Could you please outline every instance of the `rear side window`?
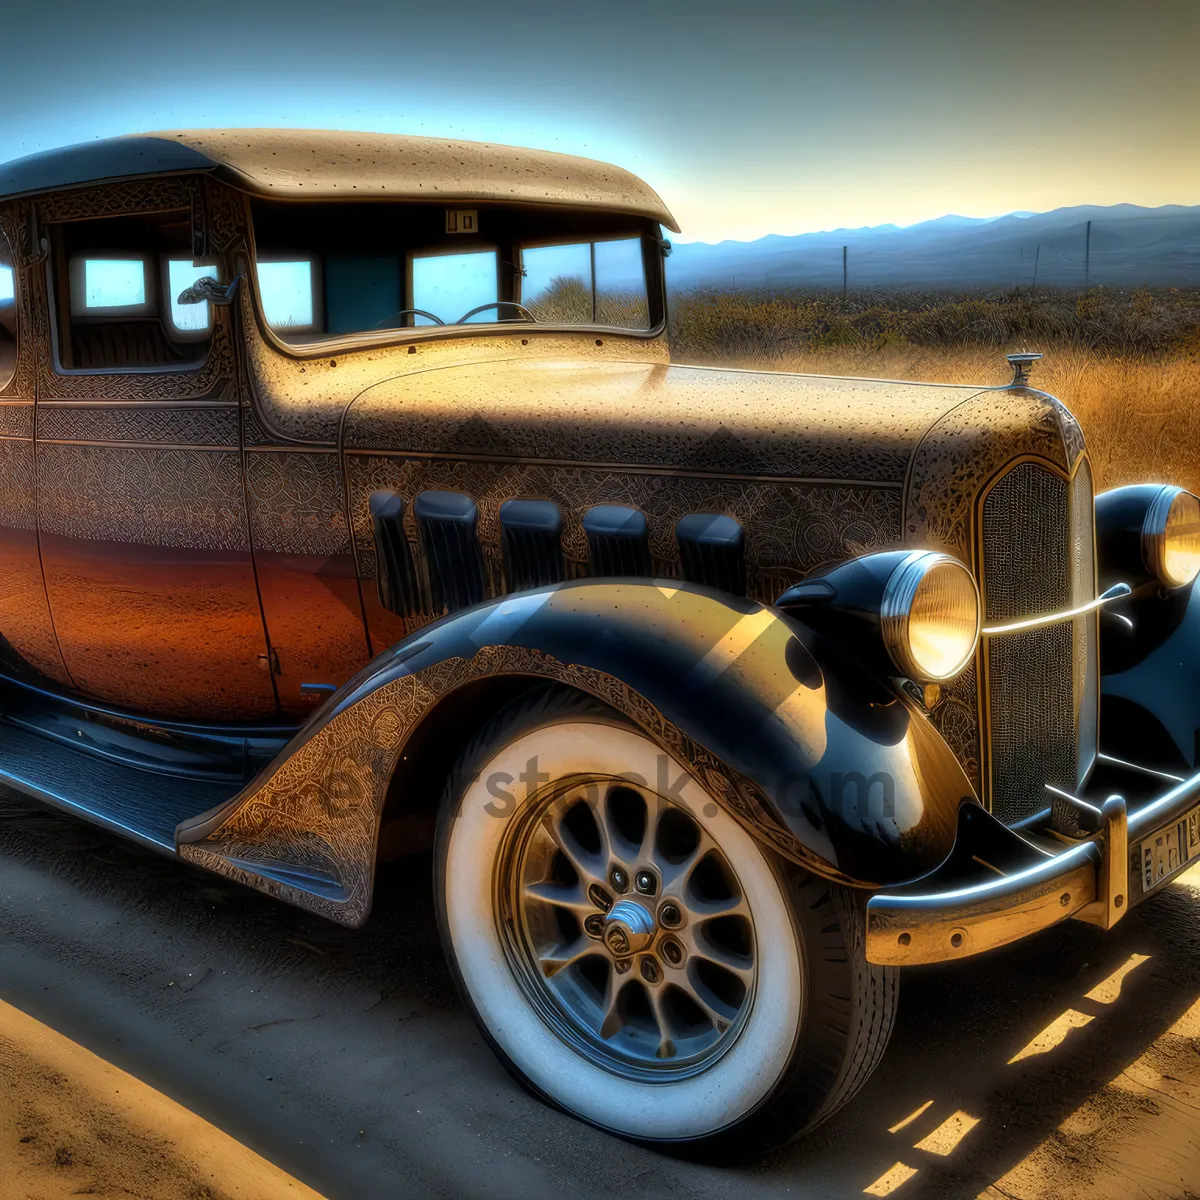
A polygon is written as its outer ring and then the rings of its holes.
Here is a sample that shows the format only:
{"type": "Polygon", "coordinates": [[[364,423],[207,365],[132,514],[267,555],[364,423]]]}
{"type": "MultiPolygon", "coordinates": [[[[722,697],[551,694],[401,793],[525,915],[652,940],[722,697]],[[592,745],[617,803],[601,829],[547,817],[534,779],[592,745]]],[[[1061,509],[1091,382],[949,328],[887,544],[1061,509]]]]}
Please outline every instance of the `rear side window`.
{"type": "Polygon", "coordinates": [[[71,311],[73,316],[91,316],[145,315],[149,311],[147,281],[149,263],[145,257],[119,257],[97,254],[74,256],[71,261],[71,311]]]}
{"type": "Polygon", "coordinates": [[[58,326],[56,344],[60,364],[66,370],[117,371],[128,369],[178,369],[199,364],[206,357],[214,326],[214,307],[205,299],[193,304],[185,293],[201,278],[221,279],[216,262],[191,257],[190,213],[164,213],[151,215],[63,223],[51,227],[58,326]]]}
{"type": "Polygon", "coordinates": [[[2,231],[0,231],[0,389],[6,387],[15,372],[17,352],[17,317],[15,272],[8,244],[2,231]]]}
{"type": "Polygon", "coordinates": [[[215,265],[201,263],[185,258],[167,258],[163,264],[166,282],[166,294],[165,315],[169,328],[177,338],[195,338],[207,336],[211,331],[213,320],[212,306],[208,303],[181,303],[178,297],[203,277],[219,278],[219,274],[215,265]]]}

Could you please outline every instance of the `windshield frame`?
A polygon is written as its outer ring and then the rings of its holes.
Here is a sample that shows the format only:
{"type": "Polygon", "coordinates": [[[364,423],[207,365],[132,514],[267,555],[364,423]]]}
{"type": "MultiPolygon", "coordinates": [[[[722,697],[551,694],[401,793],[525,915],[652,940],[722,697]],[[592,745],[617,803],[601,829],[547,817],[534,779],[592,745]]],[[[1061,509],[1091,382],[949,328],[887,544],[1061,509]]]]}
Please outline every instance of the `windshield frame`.
{"type": "MultiPolygon", "coordinates": [[[[423,342],[505,335],[525,338],[550,334],[577,338],[616,337],[650,341],[664,336],[667,326],[667,307],[662,228],[648,219],[613,212],[612,218],[626,229],[602,234],[579,233],[560,239],[553,237],[536,237],[519,243],[519,247],[639,237],[641,242],[650,328],[636,329],[600,324],[553,324],[521,320],[473,321],[459,325],[409,325],[373,331],[326,335],[292,341],[280,336],[266,319],[258,283],[257,266],[260,261],[253,218],[249,223],[246,281],[258,330],[264,342],[277,352],[295,360],[311,360],[360,349],[386,348],[423,342]]],[[[583,212],[594,220],[597,210],[579,210],[549,205],[521,205],[526,212],[568,214],[583,212]]],[[[496,249],[502,265],[513,266],[503,258],[503,250],[490,241],[479,248],[496,249]]],[[[438,204],[451,207],[469,202],[439,197],[438,204]]],[[[412,206],[405,202],[377,201],[400,210],[412,206]]],[[[262,262],[280,257],[275,250],[264,252],[262,262]]],[[[305,201],[288,201],[288,208],[305,206],[305,201]]],[[[482,210],[487,207],[476,199],[469,205],[482,210]]],[[[410,273],[406,254],[405,275],[410,273]]]]}

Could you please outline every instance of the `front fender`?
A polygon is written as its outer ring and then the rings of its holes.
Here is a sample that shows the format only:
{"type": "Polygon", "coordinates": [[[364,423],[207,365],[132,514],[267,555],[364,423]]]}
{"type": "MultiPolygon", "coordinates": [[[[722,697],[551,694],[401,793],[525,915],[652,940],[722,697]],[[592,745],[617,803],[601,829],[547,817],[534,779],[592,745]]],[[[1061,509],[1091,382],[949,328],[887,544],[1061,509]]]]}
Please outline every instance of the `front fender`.
{"type": "Polygon", "coordinates": [[[380,815],[394,764],[432,706],[484,676],[513,675],[555,680],[594,694],[637,724],[756,836],[792,859],[833,880],[873,886],[911,878],[941,863],[953,845],[959,804],[973,793],[963,770],[921,709],[874,677],[839,647],[780,610],[693,585],[645,580],[583,580],[511,596],[455,614],[417,632],[376,658],[315,715],[299,736],[245,792],[213,812],[179,827],[177,839],[181,856],[349,924],[361,924],[369,909],[380,815]]]}
{"type": "Polygon", "coordinates": [[[1194,585],[1162,595],[1156,584],[1141,588],[1118,610],[1132,620],[1133,628],[1109,615],[1102,619],[1100,741],[1101,752],[1178,776],[1191,776],[1199,765],[1197,744],[1200,727],[1200,587],[1194,585]]]}

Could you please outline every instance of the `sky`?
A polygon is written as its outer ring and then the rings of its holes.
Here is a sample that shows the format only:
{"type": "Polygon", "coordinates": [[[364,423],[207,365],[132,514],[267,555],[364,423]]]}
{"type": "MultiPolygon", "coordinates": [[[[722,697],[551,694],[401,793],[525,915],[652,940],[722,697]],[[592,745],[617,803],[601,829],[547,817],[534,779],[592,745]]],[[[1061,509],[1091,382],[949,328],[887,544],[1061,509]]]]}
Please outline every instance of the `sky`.
{"type": "Polygon", "coordinates": [[[60,145],[128,132],[191,127],[300,126],[416,133],[557,149],[617,163],[642,176],[659,191],[683,228],[682,241],[715,241],[887,223],[908,224],[952,212],[979,217],[1083,203],[1200,204],[1200,4],[1195,0],[1007,0],[886,0],[777,3],[631,0],[554,4],[539,0],[289,0],[288,5],[240,0],[88,0],[0,0],[6,50],[1,56],[0,161],[60,145]]]}

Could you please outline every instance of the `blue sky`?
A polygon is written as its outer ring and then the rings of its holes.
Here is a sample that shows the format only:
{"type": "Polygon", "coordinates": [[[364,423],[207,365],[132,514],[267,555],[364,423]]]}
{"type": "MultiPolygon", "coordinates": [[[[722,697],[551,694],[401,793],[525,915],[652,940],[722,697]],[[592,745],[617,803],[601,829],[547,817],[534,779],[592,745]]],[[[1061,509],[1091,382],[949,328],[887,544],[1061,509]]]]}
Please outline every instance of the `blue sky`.
{"type": "Polygon", "coordinates": [[[1014,0],[1007,4],[924,2],[662,3],[628,0],[588,5],[540,2],[412,4],[397,0],[292,0],[288,7],[218,0],[195,6],[152,0],[46,0],[7,12],[0,160],[99,136],[157,128],[273,125],[342,127],[460,137],[560,149],[619,163],[649,179],[679,218],[685,239],[717,240],[888,222],[904,224],[954,211],[976,216],[1078,203],[1188,203],[1200,200],[1200,72],[1193,61],[1200,38],[1200,6],[1193,0],[1157,0],[1156,4],[1014,0]]]}

